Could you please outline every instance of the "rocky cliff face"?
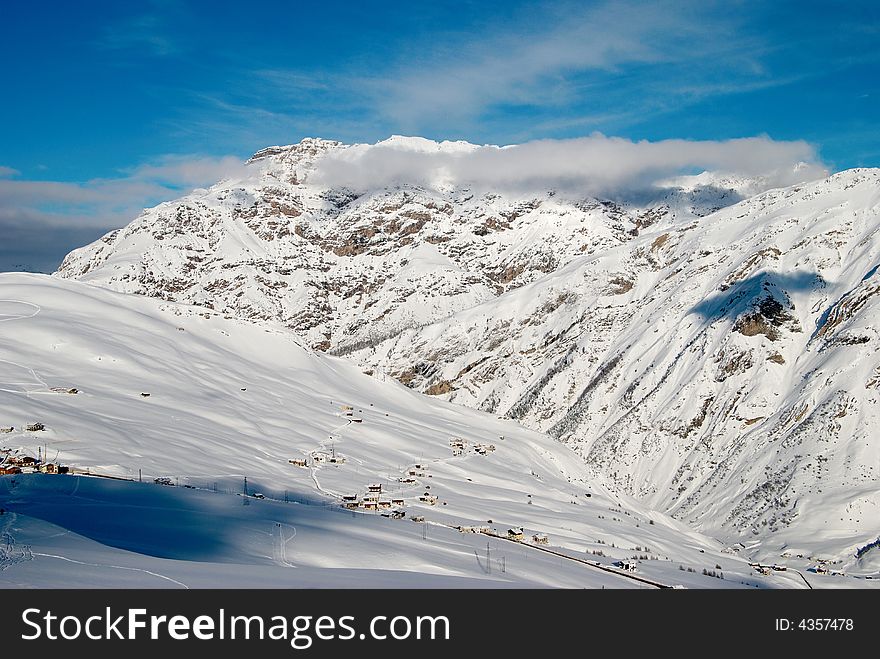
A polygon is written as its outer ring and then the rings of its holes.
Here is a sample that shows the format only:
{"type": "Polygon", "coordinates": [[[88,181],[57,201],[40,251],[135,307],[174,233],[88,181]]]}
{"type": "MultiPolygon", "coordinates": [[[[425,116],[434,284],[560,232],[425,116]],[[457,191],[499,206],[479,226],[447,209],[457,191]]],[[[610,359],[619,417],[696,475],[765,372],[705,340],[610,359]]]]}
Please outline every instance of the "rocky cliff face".
{"type": "Polygon", "coordinates": [[[266,148],[251,159],[249,179],[229,181],[147,211],[129,225],[68,256],[58,274],[125,291],[208,306],[229,316],[281,320],[315,347],[355,360],[365,372],[384,371],[417,390],[520,421],[575,447],[595,476],[713,534],[784,547],[837,538],[846,552],[876,538],[880,523],[880,445],[876,440],[880,354],[876,327],[880,318],[880,171],[855,169],[823,180],[753,195],[761,183],[702,175],[641,195],[602,200],[552,190],[515,194],[445,186],[399,186],[373,190],[332,189],[309,181],[322,156],[348,148],[335,142],[308,139],[296,146],[266,148]]]}
{"type": "Polygon", "coordinates": [[[620,246],[574,260],[538,281],[428,327],[413,330],[349,356],[367,367],[409,377],[414,388],[517,420],[572,445],[593,471],[611,484],[712,533],[777,539],[781,547],[815,538],[846,537],[852,547],[870,540],[880,524],[880,444],[876,439],[880,421],[880,356],[877,329],[880,319],[880,171],[854,169],[814,183],[764,193],[699,220],[649,230],[620,246]]]}
{"type": "MultiPolygon", "coordinates": [[[[467,188],[402,186],[364,191],[310,184],[310,175],[323,156],[349,148],[337,142],[308,139],[297,145],[264,149],[250,158],[250,177],[222,183],[146,211],[131,224],[68,256],[57,273],[127,292],[210,306],[219,311],[244,318],[281,320],[319,350],[345,352],[447,317],[535,281],[576,259],[627,243],[648,227],[675,226],[740,199],[748,182],[732,180],[696,180],[684,186],[653,191],[653,197],[637,204],[566,195],[550,190],[537,193],[498,193],[467,188]]],[[[411,147],[405,138],[391,138],[389,146],[411,147]]],[[[461,143],[442,143],[436,149],[462,149],[461,143]]]]}

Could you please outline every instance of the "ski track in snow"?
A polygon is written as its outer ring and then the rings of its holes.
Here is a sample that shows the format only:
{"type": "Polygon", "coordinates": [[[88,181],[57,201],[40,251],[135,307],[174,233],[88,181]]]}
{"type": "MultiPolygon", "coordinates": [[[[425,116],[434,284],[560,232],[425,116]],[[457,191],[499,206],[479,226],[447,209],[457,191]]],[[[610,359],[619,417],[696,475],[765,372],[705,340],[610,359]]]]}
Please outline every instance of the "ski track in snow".
{"type": "Polygon", "coordinates": [[[35,310],[30,314],[12,314],[0,313],[0,322],[5,322],[33,318],[42,311],[42,308],[37,304],[20,300],[10,299],[0,299],[0,304],[5,303],[9,303],[20,304],[31,307],[35,310]]]}
{"type": "Polygon", "coordinates": [[[2,516],[5,518],[0,532],[0,572],[4,571],[9,568],[19,563],[32,560],[34,555],[29,545],[25,545],[20,549],[16,549],[16,541],[10,530],[17,516],[15,513],[7,512],[2,516]]]}
{"type": "Polygon", "coordinates": [[[287,544],[295,538],[297,534],[295,526],[279,522],[275,522],[278,533],[278,537],[276,547],[276,555],[275,559],[277,563],[286,567],[295,568],[298,567],[287,560],[287,544]],[[285,527],[291,529],[293,534],[288,538],[284,538],[284,531],[285,527]]]}
{"type": "Polygon", "coordinates": [[[102,568],[108,568],[126,570],[140,572],[175,583],[185,589],[190,589],[186,584],[170,577],[144,569],[131,567],[103,564],[84,562],[59,555],[36,552],[32,555],[41,557],[52,558],[69,562],[81,565],[102,568]]]}
{"type": "MultiPolygon", "coordinates": [[[[21,304],[32,308],[33,312],[29,314],[8,314],[0,313],[0,323],[21,320],[26,320],[36,316],[43,310],[40,306],[34,303],[24,301],[15,299],[0,299],[0,304],[6,303],[21,304]]],[[[18,363],[6,360],[0,360],[0,363],[8,364],[28,371],[38,383],[39,383],[48,391],[49,387],[47,383],[41,378],[37,374],[32,368],[18,363]]],[[[8,389],[0,387],[0,391],[18,394],[24,393],[28,398],[33,393],[44,393],[37,391],[8,389]]],[[[24,387],[31,383],[22,383],[9,382],[1,384],[12,385],[20,385],[24,387]]]]}

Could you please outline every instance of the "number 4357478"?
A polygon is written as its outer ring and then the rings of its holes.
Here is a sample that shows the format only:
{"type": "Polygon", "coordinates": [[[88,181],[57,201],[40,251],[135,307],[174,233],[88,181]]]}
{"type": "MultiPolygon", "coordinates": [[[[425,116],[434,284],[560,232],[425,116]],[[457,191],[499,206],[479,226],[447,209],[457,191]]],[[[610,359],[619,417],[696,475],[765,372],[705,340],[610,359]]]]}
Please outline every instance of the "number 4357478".
{"type": "Polygon", "coordinates": [[[776,631],[787,631],[791,630],[808,631],[852,631],[854,628],[854,623],[852,619],[842,618],[809,618],[797,619],[777,618],[775,621],[775,627],[776,631]]]}

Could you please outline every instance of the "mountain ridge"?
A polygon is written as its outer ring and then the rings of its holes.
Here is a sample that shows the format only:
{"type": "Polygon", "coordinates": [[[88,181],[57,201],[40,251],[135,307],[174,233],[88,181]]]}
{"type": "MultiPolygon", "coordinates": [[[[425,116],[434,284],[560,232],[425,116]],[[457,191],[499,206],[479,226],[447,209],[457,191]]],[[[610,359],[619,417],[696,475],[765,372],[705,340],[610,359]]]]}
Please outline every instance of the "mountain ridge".
{"type": "MultiPolygon", "coordinates": [[[[676,178],[634,201],[608,200],[551,190],[501,194],[448,185],[387,187],[369,191],[322,187],[309,181],[322,157],[368,146],[309,139],[300,144],[259,150],[250,161],[254,175],[146,211],[129,226],[69,255],[57,274],[117,290],[205,306],[231,317],[285,324],[314,348],[349,358],[370,374],[387,374],[417,390],[514,420],[553,436],[578,451],[591,475],[708,533],[731,539],[746,534],[778,547],[815,535],[817,543],[837,536],[851,548],[875,539],[878,524],[878,445],[871,439],[880,369],[876,351],[876,266],[880,261],[880,169],[857,169],[783,188],[760,191],[767,181],[708,174],[676,178]],[[804,511],[826,508],[824,499],[836,501],[819,520],[804,511]]],[[[384,148],[467,150],[476,146],[394,137],[384,148]]]]}

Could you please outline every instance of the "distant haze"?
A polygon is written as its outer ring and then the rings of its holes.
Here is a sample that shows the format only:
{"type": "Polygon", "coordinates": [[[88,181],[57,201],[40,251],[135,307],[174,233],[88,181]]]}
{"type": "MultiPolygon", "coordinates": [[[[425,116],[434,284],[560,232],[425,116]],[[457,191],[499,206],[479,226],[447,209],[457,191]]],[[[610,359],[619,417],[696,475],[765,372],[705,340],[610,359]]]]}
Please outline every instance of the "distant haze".
{"type": "Polygon", "coordinates": [[[56,270],[67,253],[73,250],[96,240],[106,233],[107,229],[92,227],[36,227],[24,225],[5,224],[0,226],[2,237],[0,241],[0,272],[9,272],[16,271],[50,273],[56,270]]]}

